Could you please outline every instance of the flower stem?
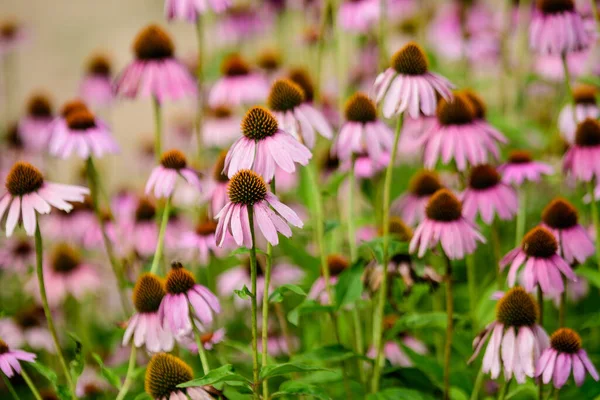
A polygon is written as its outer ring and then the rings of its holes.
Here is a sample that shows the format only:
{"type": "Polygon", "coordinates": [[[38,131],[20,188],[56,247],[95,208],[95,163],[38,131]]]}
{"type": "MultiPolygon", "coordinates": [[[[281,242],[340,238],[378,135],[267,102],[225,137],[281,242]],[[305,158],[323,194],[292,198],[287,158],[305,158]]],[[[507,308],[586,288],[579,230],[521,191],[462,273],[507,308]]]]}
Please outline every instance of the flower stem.
{"type": "Polygon", "coordinates": [[[253,207],[248,205],[248,214],[252,245],[250,252],[251,276],[251,293],[252,291],[251,300],[252,322],[252,344],[253,366],[253,390],[255,399],[259,399],[258,389],[259,381],[259,374],[258,353],[257,342],[258,338],[257,315],[257,270],[256,247],[254,224],[253,207]]]}
{"type": "Polygon", "coordinates": [[[132,383],[133,374],[136,366],[136,347],[132,343],[131,349],[130,356],[128,364],[128,368],[126,374],[125,380],[122,386],[117,395],[116,400],[123,400],[127,394],[132,383]]]}
{"type": "Polygon", "coordinates": [[[325,44],[325,39],[330,11],[330,9],[333,14],[333,0],[325,0],[322,11],[319,32],[318,31],[317,55],[315,77],[315,99],[320,101],[321,91],[321,74],[322,70],[323,56],[325,44]]]}
{"type": "Polygon", "coordinates": [[[7,376],[2,372],[0,372],[0,374],[2,377],[4,383],[14,400],[20,400],[20,398],[16,392],[12,384],[7,376]]]}
{"type": "Polygon", "coordinates": [[[591,199],[591,209],[592,217],[595,233],[596,233],[595,238],[596,260],[599,270],[600,268],[600,221],[596,199],[594,185],[593,180],[588,182],[588,189],[590,193],[591,199]]]}
{"type": "Polygon", "coordinates": [[[75,386],[61,348],[50,308],[48,303],[43,272],[43,249],[42,238],[39,226],[39,222],[36,222],[35,240],[36,256],[36,269],[38,280],[43,309],[47,320],[48,328],[51,334],[56,351],[56,353],[62,368],[73,399],[76,399],[75,392],[75,386]]]}
{"type": "Polygon", "coordinates": [[[479,394],[481,390],[484,380],[484,374],[482,368],[480,368],[478,373],[476,379],[472,393],[470,397],[470,400],[478,400],[479,398],[479,394]]]}
{"type": "Polygon", "coordinates": [[[525,232],[526,221],[527,203],[527,194],[525,188],[521,188],[518,192],[519,200],[519,206],[516,219],[516,226],[515,247],[519,247],[520,244],[525,232]]]}
{"type": "MultiPolygon", "coordinates": [[[[266,366],[268,362],[268,326],[269,304],[269,291],[272,266],[272,245],[268,242],[267,249],[266,265],[264,273],[264,287],[262,311],[262,367],[266,366]]],[[[265,378],[263,382],[263,398],[269,399],[268,382],[265,378]]]]}
{"type": "Polygon", "coordinates": [[[24,368],[22,368],[21,372],[21,376],[22,376],[33,395],[36,400],[43,400],[39,392],[32,381],[28,374],[26,372],[24,368]]]}
{"type": "MultiPolygon", "coordinates": [[[[196,340],[196,343],[198,347],[198,353],[201,363],[203,370],[203,372],[206,376],[210,370],[210,365],[209,365],[204,346],[201,340],[201,334],[198,329],[198,328],[195,323],[192,323],[193,328],[196,340]]],[[[190,307],[191,309],[191,304],[190,307]]]]}
{"type": "Polygon", "coordinates": [[[197,81],[197,104],[196,127],[197,153],[198,160],[201,160],[202,152],[202,137],[204,110],[203,83],[203,73],[204,51],[204,23],[202,14],[198,14],[196,22],[196,27],[198,54],[196,75],[197,81]]]}
{"type": "Polygon", "coordinates": [[[444,400],[450,400],[450,376],[451,356],[453,333],[453,310],[452,273],[452,265],[451,261],[447,255],[443,252],[446,264],[445,278],[446,282],[446,306],[447,320],[446,337],[444,359],[444,400]]]}
{"type": "Polygon", "coordinates": [[[348,206],[348,242],[350,250],[350,254],[351,262],[354,262],[357,258],[356,234],[355,231],[354,208],[355,184],[355,160],[353,155],[351,162],[348,180],[349,187],[348,206]]]}
{"type": "Polygon", "coordinates": [[[161,108],[159,100],[155,97],[153,97],[153,103],[155,122],[155,137],[154,146],[155,158],[157,162],[159,162],[162,154],[162,119],[161,108]]]}
{"type": "Polygon", "coordinates": [[[475,253],[471,253],[466,256],[465,260],[467,271],[468,288],[470,304],[471,319],[472,329],[474,334],[476,334],[478,330],[476,307],[477,303],[477,287],[475,263],[475,253]]]}
{"type": "Polygon", "coordinates": [[[168,224],[170,208],[171,201],[171,197],[168,197],[165,203],[160,227],[159,231],[159,235],[154,256],[152,265],[150,271],[151,273],[156,274],[160,263],[161,262],[164,245],[164,240],[166,229],[167,224],[168,224]]]}
{"type": "Polygon", "coordinates": [[[502,387],[498,397],[498,400],[504,400],[508,392],[508,390],[512,381],[512,379],[509,379],[507,382],[506,380],[502,387]]]}
{"type": "Polygon", "coordinates": [[[570,80],[570,72],[569,70],[567,56],[565,52],[564,51],[561,55],[561,59],[564,73],[564,78],[565,88],[567,89],[567,93],[569,97],[569,102],[572,102],[574,100],[572,88],[570,80]]]}
{"type": "Polygon", "coordinates": [[[383,193],[383,250],[383,271],[382,280],[379,291],[377,306],[374,318],[373,333],[373,345],[377,352],[373,372],[371,384],[371,392],[374,393],[378,392],[383,356],[382,336],[383,332],[383,316],[385,308],[388,280],[388,264],[389,256],[388,252],[389,242],[389,229],[391,196],[390,196],[394,163],[396,156],[403,120],[402,114],[398,119],[395,132],[394,140],[389,163],[386,170],[383,193]]]}
{"type": "Polygon", "coordinates": [[[542,287],[538,285],[537,290],[537,297],[539,312],[539,325],[543,327],[544,317],[544,305],[543,301],[544,301],[543,297],[543,293],[541,288],[542,287]]]}
{"type": "Polygon", "coordinates": [[[497,286],[500,291],[503,286],[502,272],[500,268],[501,254],[500,242],[500,238],[498,230],[498,225],[497,218],[494,218],[491,225],[491,243],[493,251],[494,260],[496,271],[496,276],[497,286]]]}
{"type": "Polygon", "coordinates": [[[363,384],[366,380],[366,377],[364,369],[364,362],[361,357],[364,353],[364,345],[363,330],[360,316],[357,308],[356,304],[352,310],[353,323],[355,331],[356,343],[356,352],[359,356],[357,359],[358,366],[360,379],[363,384]]]}
{"type": "Polygon", "coordinates": [[[559,310],[559,327],[564,327],[565,325],[566,313],[566,309],[568,281],[565,276],[563,278],[564,286],[564,290],[561,294],[559,310]]]}
{"type": "Polygon", "coordinates": [[[386,25],[387,20],[386,15],[386,10],[387,6],[386,1],[388,0],[379,0],[379,10],[380,14],[379,21],[379,30],[377,38],[378,53],[379,63],[379,68],[383,70],[386,66],[388,61],[387,56],[385,36],[386,32],[386,25]]]}

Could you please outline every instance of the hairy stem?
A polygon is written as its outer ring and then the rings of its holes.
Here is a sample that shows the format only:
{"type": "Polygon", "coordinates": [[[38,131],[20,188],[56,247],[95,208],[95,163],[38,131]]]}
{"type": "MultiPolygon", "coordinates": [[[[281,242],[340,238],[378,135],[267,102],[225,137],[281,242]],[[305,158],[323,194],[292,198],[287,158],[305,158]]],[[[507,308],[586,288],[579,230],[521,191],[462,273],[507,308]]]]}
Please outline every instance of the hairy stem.
{"type": "Polygon", "coordinates": [[[127,394],[129,390],[132,383],[134,371],[136,366],[136,347],[132,342],[127,372],[126,373],[125,380],[122,386],[117,395],[116,400],[123,400],[127,394]]]}
{"type": "Polygon", "coordinates": [[[162,119],[161,106],[159,100],[155,97],[153,97],[154,118],[155,126],[155,135],[154,146],[155,158],[158,164],[160,160],[162,153],[162,119]]]}
{"type": "Polygon", "coordinates": [[[157,242],[156,248],[150,272],[156,274],[158,270],[159,265],[162,259],[162,255],[164,246],[164,241],[167,224],[168,224],[170,208],[171,201],[171,197],[167,197],[163,211],[161,223],[159,230],[159,236],[157,242]]]}
{"type": "Polygon", "coordinates": [[[258,349],[257,343],[258,339],[257,312],[257,270],[256,247],[254,224],[253,206],[248,206],[248,212],[249,222],[252,244],[250,251],[251,277],[251,287],[252,296],[251,294],[252,330],[252,346],[253,368],[253,390],[255,399],[259,398],[258,390],[259,384],[259,372],[258,349]]]}

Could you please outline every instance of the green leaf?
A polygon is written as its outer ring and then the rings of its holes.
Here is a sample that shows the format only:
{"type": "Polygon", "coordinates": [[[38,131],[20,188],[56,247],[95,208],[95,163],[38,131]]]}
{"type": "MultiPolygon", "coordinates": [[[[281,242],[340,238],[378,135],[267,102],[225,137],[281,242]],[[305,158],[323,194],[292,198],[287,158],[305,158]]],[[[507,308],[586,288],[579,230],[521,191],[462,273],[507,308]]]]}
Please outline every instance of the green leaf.
{"type": "Polygon", "coordinates": [[[248,379],[234,372],[233,366],[230,363],[219,368],[212,370],[201,378],[196,379],[177,385],[177,387],[182,388],[198,386],[211,385],[221,382],[242,382],[248,384],[252,383],[248,379]]]}
{"type": "Polygon", "coordinates": [[[330,177],[325,185],[321,190],[323,197],[331,196],[335,196],[338,192],[339,188],[349,173],[345,172],[336,172],[330,177]]]}
{"type": "MultiPolygon", "coordinates": [[[[363,251],[368,250],[375,258],[379,264],[383,264],[383,244],[384,238],[381,237],[362,244],[358,250],[363,251]]],[[[388,253],[389,257],[399,254],[409,254],[409,245],[407,242],[403,242],[390,238],[388,245],[388,253]]]]}
{"type": "Polygon", "coordinates": [[[429,312],[427,313],[422,313],[418,314],[412,313],[403,315],[398,319],[393,327],[384,334],[389,338],[395,337],[400,333],[408,330],[421,329],[445,329],[447,325],[447,317],[445,312],[429,312]]]}
{"type": "Polygon", "coordinates": [[[326,220],[324,224],[324,233],[325,235],[330,232],[332,231],[341,225],[339,221],[337,220],[326,220]]]}
{"type": "Polygon", "coordinates": [[[333,306],[327,305],[323,305],[313,300],[305,300],[305,301],[292,310],[288,314],[288,321],[294,325],[297,325],[299,320],[300,315],[313,313],[320,312],[326,312],[326,313],[334,311],[333,306]]]}
{"type": "Polygon", "coordinates": [[[363,291],[363,286],[362,277],[364,269],[362,263],[356,263],[339,275],[337,283],[335,287],[335,304],[337,310],[348,304],[354,303],[356,300],[360,299],[363,291]]]}
{"type": "Polygon", "coordinates": [[[150,395],[145,392],[143,392],[139,394],[133,399],[136,400],[155,400],[150,395]]]}
{"type": "Polygon", "coordinates": [[[70,373],[73,380],[76,381],[81,374],[84,368],[83,351],[82,343],[79,337],[75,333],[71,332],[67,332],[68,336],[75,342],[75,353],[74,358],[70,361],[69,365],[70,369],[70,373]]]}
{"type": "Polygon", "coordinates": [[[334,344],[314,349],[294,356],[294,361],[315,362],[315,361],[328,362],[338,362],[343,361],[360,356],[352,350],[338,344],[334,344]]]}
{"type": "Polygon", "coordinates": [[[40,374],[46,378],[52,385],[55,389],[58,381],[58,377],[57,375],[53,370],[48,367],[47,367],[39,362],[33,362],[35,363],[31,363],[27,364],[27,365],[32,367],[33,368],[40,374]]]}
{"type": "Polygon", "coordinates": [[[294,399],[298,396],[308,396],[316,398],[322,400],[330,400],[331,398],[324,390],[316,386],[301,382],[286,381],[279,387],[279,391],[272,394],[272,398],[287,396],[293,396],[294,399]]]}
{"type": "Polygon", "coordinates": [[[94,353],[91,355],[100,367],[100,371],[102,376],[114,387],[120,390],[122,385],[121,386],[121,381],[118,375],[110,369],[104,365],[102,358],[98,354],[94,353]]]}
{"type": "MultiPolygon", "coordinates": [[[[242,255],[249,254],[251,250],[245,247],[240,247],[235,250],[231,251],[229,254],[230,257],[240,255],[242,255]]],[[[257,253],[266,254],[264,251],[258,248],[256,248],[256,251],[257,253]]]]}
{"type": "Polygon", "coordinates": [[[290,284],[285,284],[278,287],[273,291],[269,297],[269,302],[277,303],[283,301],[283,294],[286,292],[292,292],[297,294],[301,296],[306,296],[307,294],[302,288],[296,285],[290,284]]]}
{"type": "Polygon", "coordinates": [[[600,288],[600,271],[597,270],[586,266],[582,266],[578,268],[577,269],[577,274],[584,277],[593,285],[598,288],[600,288]]]}
{"type": "Polygon", "coordinates": [[[316,371],[321,371],[326,370],[325,368],[309,366],[303,364],[293,363],[289,363],[277,364],[268,365],[261,368],[260,375],[260,379],[262,380],[282,375],[293,373],[307,372],[316,371]]]}
{"type": "Polygon", "coordinates": [[[234,293],[241,298],[241,299],[246,300],[250,299],[252,296],[252,292],[244,285],[242,290],[234,290],[234,293]]]}
{"type": "Polygon", "coordinates": [[[434,400],[434,397],[416,390],[405,388],[389,388],[373,394],[370,394],[367,398],[367,400],[434,400]]]}

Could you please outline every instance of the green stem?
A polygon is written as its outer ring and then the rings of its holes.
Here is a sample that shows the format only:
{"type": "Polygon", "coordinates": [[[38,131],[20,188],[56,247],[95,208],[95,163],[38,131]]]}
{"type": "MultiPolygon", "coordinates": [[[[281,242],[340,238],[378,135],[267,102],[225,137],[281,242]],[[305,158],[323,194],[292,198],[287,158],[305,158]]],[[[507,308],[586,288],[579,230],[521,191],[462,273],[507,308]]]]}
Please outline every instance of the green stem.
{"type": "Polygon", "coordinates": [[[371,384],[371,392],[375,394],[378,390],[383,358],[383,347],[382,343],[383,327],[383,314],[384,314],[388,282],[388,264],[389,256],[388,252],[389,242],[389,229],[391,196],[390,196],[394,163],[396,156],[403,120],[402,114],[398,119],[396,127],[393,145],[390,160],[386,170],[384,185],[383,200],[383,266],[382,281],[379,290],[376,312],[374,317],[373,334],[373,343],[374,347],[377,351],[373,372],[371,384]]]}
{"type": "Polygon", "coordinates": [[[447,255],[443,252],[446,264],[445,278],[446,282],[446,306],[447,320],[446,337],[444,359],[444,400],[450,400],[450,382],[451,360],[451,356],[453,333],[453,311],[454,307],[453,303],[452,278],[452,265],[451,261],[447,255]]]}
{"type": "Polygon", "coordinates": [[[259,373],[258,352],[257,343],[258,337],[257,314],[257,299],[256,295],[257,289],[257,270],[256,247],[254,224],[253,207],[248,205],[248,214],[252,245],[250,252],[251,274],[251,293],[252,291],[251,299],[252,321],[252,346],[253,368],[253,390],[255,399],[259,399],[258,391],[259,381],[259,373]]]}
{"type": "Polygon", "coordinates": [[[162,256],[164,244],[164,240],[166,229],[168,222],[170,209],[171,197],[168,197],[165,203],[160,227],[159,231],[159,235],[154,256],[152,265],[150,271],[151,273],[156,274],[158,270],[158,267],[162,259],[162,256]]]}
{"type": "Polygon", "coordinates": [[[470,306],[472,328],[475,335],[478,329],[477,318],[477,311],[476,313],[477,305],[477,281],[475,265],[475,253],[467,255],[465,259],[467,270],[467,275],[470,306]]]}
{"type": "Polygon", "coordinates": [[[204,376],[210,372],[210,365],[209,365],[205,349],[203,344],[201,340],[201,334],[198,329],[194,322],[192,324],[198,349],[198,353],[201,363],[203,370],[204,376]]]}
{"type": "Polygon", "coordinates": [[[521,187],[518,193],[519,199],[519,206],[517,214],[516,222],[516,226],[515,247],[519,247],[525,232],[526,221],[527,207],[527,196],[526,187],[521,187]]]}
{"type": "Polygon", "coordinates": [[[25,368],[22,368],[21,372],[21,376],[22,376],[33,395],[36,400],[43,400],[39,392],[32,381],[28,374],[26,373],[25,368]]]}
{"type": "Polygon", "coordinates": [[[159,100],[155,97],[153,97],[153,103],[155,122],[155,137],[154,146],[155,158],[158,164],[160,161],[162,154],[162,119],[161,106],[159,100]]]}
{"type": "Polygon", "coordinates": [[[561,294],[559,310],[559,327],[562,327],[561,328],[565,326],[566,312],[567,293],[567,289],[568,281],[566,278],[563,278],[564,286],[564,290],[561,294]]]}
{"type": "Polygon", "coordinates": [[[497,218],[494,218],[491,225],[491,243],[493,251],[495,267],[496,271],[496,276],[497,286],[500,291],[503,287],[503,283],[502,274],[500,267],[501,255],[500,240],[500,236],[498,230],[498,225],[497,218]]]}
{"type": "Polygon", "coordinates": [[[543,293],[541,287],[538,283],[537,292],[537,297],[539,312],[539,325],[543,327],[544,319],[544,305],[543,301],[544,301],[543,297],[543,293]]]}
{"type": "Polygon", "coordinates": [[[356,304],[352,310],[353,323],[355,331],[356,345],[356,352],[359,356],[357,359],[358,366],[360,379],[363,384],[366,380],[366,377],[364,369],[364,362],[361,357],[364,353],[364,345],[363,330],[361,321],[359,313],[356,304]]]}
{"type": "Polygon", "coordinates": [[[508,392],[508,390],[512,381],[512,379],[509,379],[507,382],[506,380],[502,387],[498,397],[498,400],[504,400],[508,392]]]}
{"type": "MultiPolygon", "coordinates": [[[[272,245],[268,242],[267,249],[266,265],[264,273],[264,287],[262,311],[262,367],[266,366],[268,362],[268,326],[269,304],[269,291],[272,266],[272,245]]],[[[265,378],[263,382],[263,398],[268,399],[269,397],[268,382],[265,378]]]]}
{"type": "Polygon", "coordinates": [[[567,89],[567,93],[569,97],[569,102],[573,102],[574,98],[573,96],[573,92],[570,80],[570,73],[568,65],[567,55],[563,52],[561,55],[561,59],[564,73],[564,78],[565,88],[567,89]]]}
{"type": "Polygon", "coordinates": [[[20,400],[20,399],[13,386],[8,377],[2,372],[0,372],[0,374],[2,377],[4,383],[10,393],[15,400],[20,400]]]}
{"type": "Polygon", "coordinates": [[[379,0],[380,15],[379,22],[379,30],[377,38],[378,51],[379,61],[379,68],[384,69],[388,62],[387,56],[385,36],[386,32],[386,24],[387,20],[386,15],[386,0],[379,0]]]}
{"type": "Polygon", "coordinates": [[[39,222],[36,222],[35,242],[36,254],[36,269],[38,280],[43,309],[47,320],[48,328],[51,334],[56,351],[56,353],[62,368],[73,399],[76,399],[75,392],[75,386],[61,348],[50,308],[48,303],[43,272],[43,251],[42,238],[39,226],[39,222]]]}
{"type": "Polygon", "coordinates": [[[204,51],[204,29],[203,16],[199,13],[196,23],[196,28],[198,51],[198,55],[196,75],[197,79],[197,102],[196,129],[197,151],[198,160],[202,160],[202,150],[203,148],[202,137],[204,110],[203,85],[203,73],[204,51]]]}
{"type": "Polygon", "coordinates": [[[595,238],[596,260],[599,270],[600,268],[600,221],[597,204],[597,200],[595,194],[595,190],[593,180],[588,182],[588,189],[590,193],[591,199],[591,209],[592,217],[595,233],[596,233],[595,238]]]}
{"type": "Polygon", "coordinates": [[[478,373],[476,379],[472,393],[470,397],[470,400],[478,400],[484,380],[484,374],[482,368],[480,368],[478,373]]]}
{"type": "Polygon", "coordinates": [[[350,250],[350,254],[351,262],[354,262],[357,258],[357,252],[355,227],[354,210],[354,203],[355,173],[355,160],[352,156],[348,180],[349,187],[348,206],[348,241],[350,250]]]}
{"type": "Polygon", "coordinates": [[[330,9],[332,14],[333,7],[332,2],[335,0],[325,0],[321,16],[320,28],[319,28],[317,48],[317,54],[315,78],[315,98],[317,101],[320,100],[321,90],[321,75],[324,49],[325,45],[325,39],[330,11],[330,9]]]}
{"type": "Polygon", "coordinates": [[[116,400],[123,400],[127,394],[131,385],[134,372],[136,365],[136,347],[132,343],[129,361],[128,364],[128,368],[126,374],[125,380],[122,386],[117,395],[116,400]]]}

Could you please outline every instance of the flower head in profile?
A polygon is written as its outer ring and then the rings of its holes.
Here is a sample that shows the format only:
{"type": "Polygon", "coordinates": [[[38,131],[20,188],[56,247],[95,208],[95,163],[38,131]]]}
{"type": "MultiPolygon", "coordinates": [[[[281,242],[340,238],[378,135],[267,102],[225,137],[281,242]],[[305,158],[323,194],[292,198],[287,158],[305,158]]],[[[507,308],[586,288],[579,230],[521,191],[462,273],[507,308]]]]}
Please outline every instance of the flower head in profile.
{"type": "Polygon", "coordinates": [[[21,118],[18,125],[18,131],[21,139],[25,147],[29,150],[39,152],[47,148],[50,131],[49,128],[53,120],[53,110],[51,101],[47,95],[40,93],[35,93],[29,100],[27,104],[26,115],[21,118]]]}
{"type": "Polygon", "coordinates": [[[271,87],[267,102],[269,108],[277,119],[279,126],[285,131],[291,134],[301,142],[305,144],[310,148],[314,147],[315,141],[315,132],[319,133],[326,138],[330,139],[334,136],[332,130],[324,115],[311,104],[306,101],[304,90],[301,86],[289,79],[277,79],[271,87]]]}
{"type": "MultiPolygon", "coordinates": [[[[421,341],[410,335],[405,333],[401,333],[396,340],[389,340],[384,344],[383,351],[385,359],[389,360],[391,366],[408,368],[415,366],[410,357],[403,348],[403,345],[418,354],[424,355],[428,353],[427,346],[421,341]]],[[[393,328],[398,318],[396,315],[391,314],[385,316],[383,322],[384,328],[386,331],[393,328]]],[[[374,359],[376,358],[376,349],[372,346],[367,354],[367,357],[374,359]]]]}
{"type": "Polygon", "coordinates": [[[251,235],[250,218],[251,212],[255,226],[259,228],[255,232],[260,232],[270,244],[275,245],[279,244],[278,233],[291,238],[292,232],[288,224],[298,227],[302,227],[303,223],[293,210],[279,201],[277,197],[269,191],[265,182],[261,176],[252,171],[243,169],[236,173],[229,182],[228,191],[229,201],[215,218],[219,220],[216,233],[217,245],[222,247],[227,231],[231,234],[238,245],[250,248],[253,244],[251,235]]]}
{"type": "Polygon", "coordinates": [[[114,99],[114,95],[112,87],[112,69],[111,60],[105,55],[99,53],[93,54],[87,62],[86,69],[79,88],[79,94],[84,101],[92,106],[103,107],[109,106],[114,99]]]}
{"type": "Polygon", "coordinates": [[[572,371],[575,382],[577,386],[581,386],[585,380],[586,370],[596,382],[600,379],[599,374],[589,358],[586,351],[582,347],[582,342],[580,337],[574,330],[567,328],[560,328],[550,336],[550,346],[544,350],[537,362],[535,377],[542,377],[543,383],[548,384],[551,380],[555,389],[560,389],[567,381],[572,371]]]}
{"type": "Polygon", "coordinates": [[[551,165],[538,161],[534,161],[530,153],[524,150],[513,150],[509,155],[507,162],[501,165],[497,169],[502,176],[502,181],[505,183],[520,186],[526,181],[533,182],[539,182],[542,175],[552,175],[554,171],[551,165]]]}
{"type": "Polygon", "coordinates": [[[0,21],[0,56],[10,53],[26,42],[28,38],[27,29],[17,21],[8,19],[10,20],[0,21]]]}
{"type": "Polygon", "coordinates": [[[267,97],[269,89],[267,81],[263,75],[252,71],[248,63],[239,54],[232,54],[225,58],[220,69],[223,76],[214,84],[209,94],[208,103],[213,108],[220,106],[237,107],[241,105],[263,102],[267,97]]]}
{"type": "Polygon", "coordinates": [[[49,214],[53,207],[69,212],[74,206],[69,202],[83,202],[85,194],[89,194],[89,190],[83,187],[46,182],[41,172],[34,166],[26,162],[17,162],[12,167],[5,181],[6,192],[0,198],[0,219],[6,214],[6,235],[10,238],[20,220],[28,236],[33,236],[36,229],[37,220],[36,213],[43,214],[49,214]]]}
{"type": "Polygon", "coordinates": [[[426,207],[432,195],[439,190],[443,188],[442,184],[437,173],[433,171],[423,170],[411,177],[407,193],[402,195],[392,203],[392,211],[400,215],[405,222],[411,226],[415,226],[425,218],[426,207]]]}
{"type": "Polygon", "coordinates": [[[229,178],[226,173],[224,173],[225,160],[228,152],[222,151],[220,154],[213,168],[211,176],[206,183],[206,189],[205,194],[207,199],[210,203],[210,215],[216,215],[224,207],[228,200],[227,187],[228,189],[229,178]]]}
{"type": "Polygon", "coordinates": [[[563,165],[564,170],[578,180],[588,182],[594,178],[598,179],[600,176],[600,163],[596,162],[600,156],[600,124],[596,119],[588,118],[579,123],[575,132],[575,139],[573,144],[564,156],[563,165]]]}
{"type": "Polygon", "coordinates": [[[423,257],[428,249],[434,248],[440,243],[445,254],[451,259],[461,259],[465,256],[474,252],[477,246],[477,241],[485,243],[485,239],[474,224],[463,216],[463,207],[459,200],[447,189],[441,189],[434,193],[429,200],[425,210],[425,217],[415,230],[409,248],[411,254],[418,250],[418,257],[423,257]]]}
{"type": "Polygon", "coordinates": [[[173,262],[165,283],[166,293],[160,305],[159,312],[159,318],[164,327],[166,325],[177,338],[190,334],[193,330],[193,324],[203,325],[210,325],[213,320],[213,313],[220,314],[221,308],[218,298],[208,289],[204,286],[197,283],[193,275],[178,262],[173,262]]]}
{"type": "Polygon", "coordinates": [[[178,388],[177,386],[192,380],[194,376],[192,368],[179,358],[167,353],[158,353],[151,358],[148,364],[146,371],[144,385],[146,393],[150,395],[155,400],[171,400],[182,399],[203,400],[214,398],[201,387],[196,387],[178,388]]]}
{"type": "Polygon", "coordinates": [[[178,243],[178,247],[189,252],[189,259],[198,260],[201,265],[207,265],[209,261],[211,254],[220,253],[219,249],[216,244],[215,234],[217,226],[217,223],[211,219],[204,219],[199,221],[194,229],[183,232],[178,243]]]}
{"type": "Polygon", "coordinates": [[[567,263],[572,264],[576,262],[581,264],[594,253],[595,247],[593,242],[585,228],[578,223],[578,213],[575,207],[565,199],[561,198],[556,198],[545,207],[542,213],[543,226],[549,229],[554,235],[557,241],[559,248],[559,252],[567,263]]]}
{"type": "Polygon", "coordinates": [[[259,68],[264,72],[267,77],[277,76],[282,66],[282,57],[280,53],[275,49],[271,48],[267,48],[262,50],[258,56],[256,61],[259,68]]]}
{"type": "Polygon", "coordinates": [[[175,47],[171,37],[160,27],[156,25],[150,25],[140,31],[133,44],[133,51],[136,59],[124,69],[117,78],[115,85],[115,92],[123,97],[132,98],[141,97],[145,98],[152,97],[162,103],[167,100],[177,100],[183,97],[195,95],[197,91],[197,85],[187,69],[174,57],[175,47]]]}
{"type": "Polygon", "coordinates": [[[0,268],[9,271],[22,274],[27,272],[28,268],[34,264],[35,260],[35,248],[32,240],[28,237],[15,237],[3,242],[3,243],[0,249],[0,268]]]}
{"type": "Polygon", "coordinates": [[[421,113],[427,116],[435,114],[438,95],[447,100],[451,99],[453,85],[446,79],[429,71],[429,62],[423,49],[416,43],[410,42],[395,53],[390,60],[391,67],[379,75],[374,84],[374,95],[377,102],[383,101],[383,115],[387,118],[407,112],[411,118],[417,118],[421,113]]]}
{"type": "Polygon", "coordinates": [[[216,107],[208,109],[205,121],[203,126],[202,137],[203,143],[208,147],[224,148],[227,147],[237,139],[239,135],[239,129],[241,121],[240,117],[233,113],[233,110],[227,106],[221,105],[216,107]]]}
{"type": "Polygon", "coordinates": [[[482,368],[483,373],[490,373],[492,379],[497,379],[504,368],[504,378],[509,381],[513,376],[518,383],[524,383],[527,377],[533,377],[535,372],[535,363],[541,353],[549,344],[548,337],[544,330],[537,322],[539,310],[534,298],[522,288],[517,286],[504,293],[496,305],[496,319],[488,325],[473,341],[474,353],[469,362],[470,363],[476,358],[489,338],[483,361],[482,368]]]}
{"type": "Polygon", "coordinates": [[[185,20],[191,23],[196,23],[199,17],[211,10],[216,13],[221,13],[231,6],[231,0],[165,0],[165,13],[168,20],[185,20]]]}
{"type": "MultiPolygon", "coordinates": [[[[330,278],[329,281],[329,285],[333,287],[337,283],[339,275],[345,271],[350,265],[347,258],[339,254],[331,254],[327,256],[327,267],[329,271],[330,278]]],[[[307,296],[310,299],[316,300],[321,304],[330,304],[329,294],[327,291],[327,287],[324,276],[320,276],[313,284],[307,296]]]]}
{"type": "Polygon", "coordinates": [[[242,136],[230,148],[225,159],[224,172],[231,178],[240,170],[250,169],[261,175],[269,182],[275,174],[276,166],[289,173],[296,171],[295,162],[306,166],[312,155],[309,149],[299,142],[291,135],[279,128],[277,120],[267,109],[258,106],[250,109],[246,114],[241,124],[242,136]]]}
{"type": "Polygon", "coordinates": [[[510,263],[510,268],[508,274],[508,283],[510,287],[514,286],[516,281],[518,271],[520,266],[525,265],[522,278],[527,291],[532,291],[539,284],[543,292],[549,294],[561,293],[564,291],[563,274],[567,279],[575,281],[576,277],[570,266],[558,253],[558,243],[552,232],[546,228],[542,227],[536,227],[529,231],[523,239],[521,247],[517,247],[504,256],[500,263],[500,268],[504,270],[510,263]]]}
{"type": "Polygon", "coordinates": [[[600,116],[600,110],[596,102],[597,89],[593,86],[584,84],[577,86],[573,89],[573,103],[570,102],[564,106],[559,115],[558,120],[558,124],[561,135],[569,144],[573,144],[575,140],[575,135],[578,124],[589,118],[596,119],[600,116]]]}
{"type": "Polygon", "coordinates": [[[31,362],[35,362],[36,355],[32,353],[21,350],[15,349],[17,350],[10,349],[8,345],[0,338],[0,368],[3,373],[9,378],[13,377],[15,373],[20,375],[21,371],[21,366],[19,361],[31,362]]]}
{"type": "Polygon", "coordinates": [[[145,191],[147,195],[153,192],[155,197],[160,198],[167,198],[172,197],[178,177],[182,178],[190,185],[200,191],[201,182],[198,173],[189,167],[185,156],[180,150],[170,150],[163,153],[160,160],[160,164],[154,168],[146,184],[145,191]]]}
{"type": "Polygon", "coordinates": [[[137,347],[145,346],[149,352],[172,351],[174,344],[174,337],[169,329],[162,324],[159,318],[159,309],[162,301],[166,294],[164,282],[154,274],[147,273],[140,276],[137,281],[133,291],[133,303],[136,311],[127,323],[127,327],[122,342],[123,346],[127,345],[133,337],[133,344],[137,347]]]}

